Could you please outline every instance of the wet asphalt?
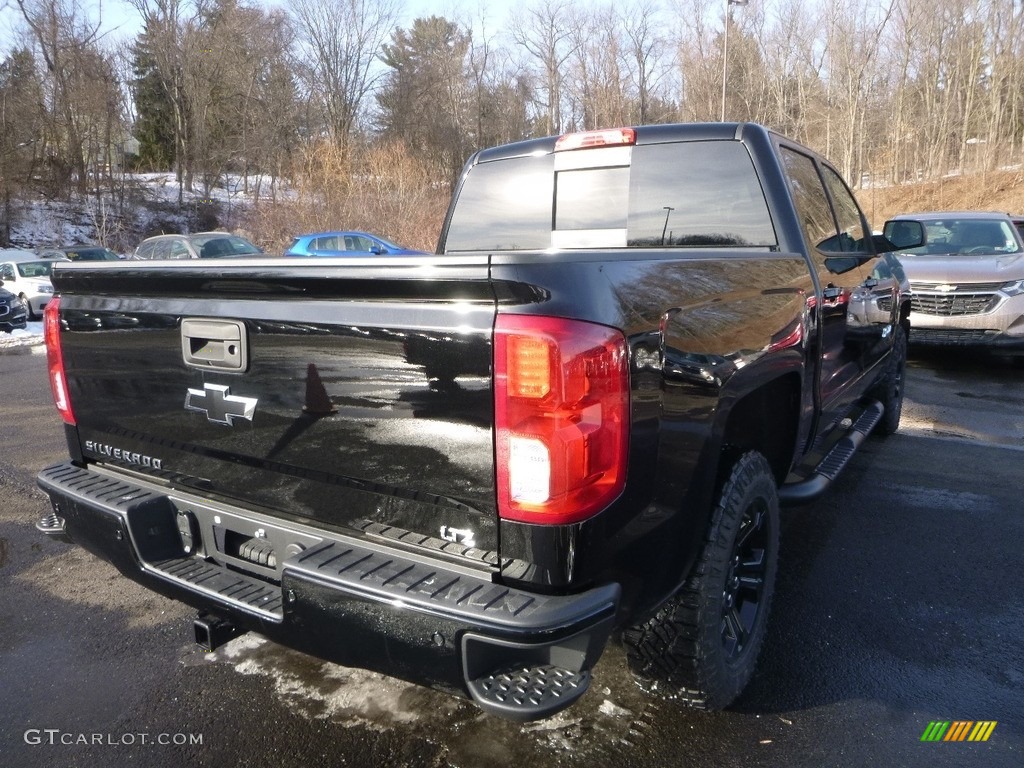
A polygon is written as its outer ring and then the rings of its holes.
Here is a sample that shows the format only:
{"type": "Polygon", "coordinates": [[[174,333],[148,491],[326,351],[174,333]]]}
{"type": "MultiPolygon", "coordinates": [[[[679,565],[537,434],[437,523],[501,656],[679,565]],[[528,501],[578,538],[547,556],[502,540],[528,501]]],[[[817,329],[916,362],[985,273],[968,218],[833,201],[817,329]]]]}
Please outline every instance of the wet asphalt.
{"type": "Polygon", "coordinates": [[[1021,503],[1024,455],[1024,368],[1004,361],[946,353],[913,354],[903,430],[890,438],[869,440],[830,492],[813,506],[784,512],[780,569],[769,630],[758,673],[740,700],[725,713],[700,714],[643,693],[629,680],[619,648],[612,646],[596,669],[594,685],[578,706],[548,721],[520,726],[485,716],[465,702],[372,674],[329,665],[246,634],[213,654],[204,654],[191,642],[191,609],[146,592],[82,550],[43,538],[32,525],[48,508],[33,479],[38,469],[65,456],[64,437],[46,385],[45,358],[28,349],[0,352],[0,765],[13,766],[413,766],[985,766],[1024,766],[1024,514],[1021,503]],[[926,727],[934,721],[996,721],[987,742],[921,742],[926,727]]]}

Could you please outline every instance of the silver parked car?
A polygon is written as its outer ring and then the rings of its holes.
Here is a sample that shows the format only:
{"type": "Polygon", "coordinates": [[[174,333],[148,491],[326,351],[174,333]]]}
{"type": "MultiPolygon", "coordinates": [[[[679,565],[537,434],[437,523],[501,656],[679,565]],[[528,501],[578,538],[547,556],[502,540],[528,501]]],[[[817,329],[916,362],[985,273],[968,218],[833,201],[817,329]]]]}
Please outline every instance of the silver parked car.
{"type": "Polygon", "coordinates": [[[133,254],[132,259],[179,259],[257,256],[264,254],[262,250],[244,238],[225,232],[205,232],[192,234],[172,234],[155,236],[142,241],[133,254]]]}
{"type": "Polygon", "coordinates": [[[1012,217],[1001,213],[969,212],[930,212],[897,216],[885,224],[884,235],[896,248],[913,291],[910,342],[922,344],[971,345],[1024,353],[1024,243],[1012,217]]]}

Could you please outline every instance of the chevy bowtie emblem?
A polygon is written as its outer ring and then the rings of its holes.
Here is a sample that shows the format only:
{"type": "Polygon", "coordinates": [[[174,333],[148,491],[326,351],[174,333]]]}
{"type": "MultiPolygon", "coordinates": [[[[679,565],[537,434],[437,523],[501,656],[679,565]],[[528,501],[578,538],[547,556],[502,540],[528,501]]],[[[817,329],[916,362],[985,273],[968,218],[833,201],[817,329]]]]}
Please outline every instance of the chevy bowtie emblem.
{"type": "Polygon", "coordinates": [[[230,395],[228,386],[205,383],[203,390],[188,388],[184,409],[204,413],[210,422],[232,426],[236,417],[251,421],[258,401],[256,398],[249,398],[230,395]]]}

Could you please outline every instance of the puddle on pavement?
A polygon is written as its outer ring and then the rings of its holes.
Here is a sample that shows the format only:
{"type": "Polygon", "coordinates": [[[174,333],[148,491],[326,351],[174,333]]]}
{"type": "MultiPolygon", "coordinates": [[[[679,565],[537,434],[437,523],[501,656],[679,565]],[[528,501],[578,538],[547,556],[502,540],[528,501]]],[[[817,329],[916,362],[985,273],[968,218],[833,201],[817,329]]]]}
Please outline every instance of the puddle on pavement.
{"type": "Polygon", "coordinates": [[[999,511],[999,506],[993,497],[974,493],[924,487],[892,484],[890,487],[894,498],[899,499],[900,505],[924,509],[934,512],[940,510],[949,510],[973,515],[990,513],[999,511]]]}

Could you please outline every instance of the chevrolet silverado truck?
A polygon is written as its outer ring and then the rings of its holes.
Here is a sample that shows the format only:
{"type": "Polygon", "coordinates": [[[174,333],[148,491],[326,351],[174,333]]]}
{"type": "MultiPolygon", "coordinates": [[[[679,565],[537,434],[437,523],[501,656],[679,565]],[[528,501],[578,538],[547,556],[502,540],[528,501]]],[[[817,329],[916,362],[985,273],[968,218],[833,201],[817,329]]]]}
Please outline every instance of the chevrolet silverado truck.
{"type": "Polygon", "coordinates": [[[644,126],[531,140],[477,152],[456,185],[435,254],[377,259],[256,259],[59,264],[45,321],[50,380],[71,456],[38,476],[53,505],[39,530],[75,541],[135,581],[196,608],[195,639],[210,650],[246,630],[343,665],[358,666],[469,698],[489,713],[522,721],[550,716],[580,699],[608,642],[620,643],[640,684],[706,710],[727,707],[749,682],[762,644],[777,567],[780,506],[810,502],[826,489],[871,431],[893,433],[900,420],[909,314],[906,280],[835,169],[814,152],[754,124],[644,126]]]}

